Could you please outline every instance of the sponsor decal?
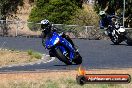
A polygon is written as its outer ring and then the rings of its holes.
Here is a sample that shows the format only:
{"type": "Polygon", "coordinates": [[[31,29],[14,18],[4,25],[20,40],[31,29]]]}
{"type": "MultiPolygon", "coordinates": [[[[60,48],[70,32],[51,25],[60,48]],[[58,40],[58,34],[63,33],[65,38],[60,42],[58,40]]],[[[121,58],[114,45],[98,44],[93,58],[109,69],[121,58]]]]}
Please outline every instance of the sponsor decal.
{"type": "Polygon", "coordinates": [[[96,83],[130,83],[131,79],[131,76],[128,74],[86,74],[86,71],[81,65],[78,70],[78,73],[80,74],[77,74],[76,79],[78,84],[84,85],[82,84],[96,83]]]}

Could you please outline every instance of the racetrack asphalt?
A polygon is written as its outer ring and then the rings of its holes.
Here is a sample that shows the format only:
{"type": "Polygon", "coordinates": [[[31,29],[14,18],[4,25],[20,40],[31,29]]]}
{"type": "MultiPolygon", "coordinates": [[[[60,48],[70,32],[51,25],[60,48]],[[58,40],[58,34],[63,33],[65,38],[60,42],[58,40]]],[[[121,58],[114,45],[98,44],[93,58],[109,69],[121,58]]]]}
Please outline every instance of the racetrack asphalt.
{"type": "MultiPolygon", "coordinates": [[[[74,42],[79,48],[80,53],[83,58],[83,62],[82,65],[87,69],[98,69],[109,68],[113,69],[114,68],[128,68],[132,67],[132,46],[127,46],[124,42],[119,45],[113,45],[111,41],[105,40],[91,40],[77,39],[73,39],[74,42]]],[[[31,49],[39,52],[48,54],[48,51],[43,47],[41,43],[41,39],[39,38],[34,38],[14,37],[0,37],[0,48],[12,49],[21,50],[27,50],[31,49]]],[[[32,65],[28,64],[24,66],[20,66],[6,67],[0,68],[0,72],[9,71],[27,71],[44,70],[68,70],[77,69],[78,65],[73,65],[67,66],[63,63],[57,59],[56,59],[53,61],[48,63],[44,63],[34,64],[32,65]]]]}

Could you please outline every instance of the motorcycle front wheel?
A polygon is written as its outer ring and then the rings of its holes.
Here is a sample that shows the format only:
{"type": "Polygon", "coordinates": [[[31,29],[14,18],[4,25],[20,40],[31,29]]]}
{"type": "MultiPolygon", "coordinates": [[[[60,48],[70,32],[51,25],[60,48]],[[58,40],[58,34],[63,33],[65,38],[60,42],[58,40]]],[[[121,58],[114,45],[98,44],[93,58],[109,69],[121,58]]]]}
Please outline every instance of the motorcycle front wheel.
{"type": "Polygon", "coordinates": [[[111,36],[113,37],[110,37],[111,41],[115,44],[113,45],[119,45],[122,41],[122,40],[115,36],[111,36]]]}
{"type": "Polygon", "coordinates": [[[70,62],[66,56],[64,56],[59,48],[58,48],[56,49],[55,50],[56,56],[59,60],[63,62],[67,65],[71,65],[73,63],[71,62],[70,62]]]}
{"type": "Polygon", "coordinates": [[[75,59],[74,58],[73,62],[78,65],[82,63],[82,57],[81,56],[77,51],[75,59]]]}

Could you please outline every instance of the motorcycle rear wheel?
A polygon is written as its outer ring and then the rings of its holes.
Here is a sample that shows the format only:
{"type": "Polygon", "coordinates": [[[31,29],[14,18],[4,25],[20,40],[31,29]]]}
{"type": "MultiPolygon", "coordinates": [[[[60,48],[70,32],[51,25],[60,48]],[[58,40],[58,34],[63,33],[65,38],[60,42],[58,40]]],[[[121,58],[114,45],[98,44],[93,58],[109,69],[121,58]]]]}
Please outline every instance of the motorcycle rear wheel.
{"type": "Polygon", "coordinates": [[[71,65],[73,63],[71,62],[70,62],[66,56],[64,56],[59,48],[57,48],[56,50],[55,48],[56,56],[59,60],[63,62],[67,65],[71,65]]]}

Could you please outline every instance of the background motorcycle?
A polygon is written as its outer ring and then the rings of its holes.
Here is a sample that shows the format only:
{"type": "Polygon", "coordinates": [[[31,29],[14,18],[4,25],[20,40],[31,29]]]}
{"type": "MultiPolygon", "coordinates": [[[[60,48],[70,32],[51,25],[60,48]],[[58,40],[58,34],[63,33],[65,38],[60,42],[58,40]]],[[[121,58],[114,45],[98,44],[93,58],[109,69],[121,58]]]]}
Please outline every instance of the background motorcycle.
{"type": "Polygon", "coordinates": [[[49,38],[45,40],[45,45],[46,49],[50,50],[50,53],[52,53],[52,55],[56,57],[61,61],[68,65],[72,64],[74,62],[76,64],[81,64],[82,62],[82,58],[78,51],[76,51],[76,49],[72,46],[73,45],[64,38],[60,36],[62,35],[60,35],[56,32],[52,32],[50,37],[47,37],[49,38]]]}
{"type": "Polygon", "coordinates": [[[120,26],[121,24],[120,23],[120,19],[118,18],[113,18],[115,19],[114,23],[112,20],[113,23],[107,27],[109,28],[106,29],[106,31],[112,42],[116,45],[117,45],[124,41],[129,45],[132,45],[132,39],[128,36],[126,31],[124,27],[120,26]]]}

